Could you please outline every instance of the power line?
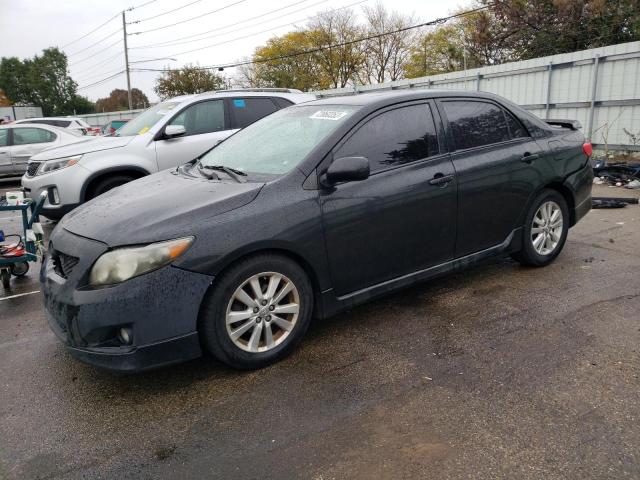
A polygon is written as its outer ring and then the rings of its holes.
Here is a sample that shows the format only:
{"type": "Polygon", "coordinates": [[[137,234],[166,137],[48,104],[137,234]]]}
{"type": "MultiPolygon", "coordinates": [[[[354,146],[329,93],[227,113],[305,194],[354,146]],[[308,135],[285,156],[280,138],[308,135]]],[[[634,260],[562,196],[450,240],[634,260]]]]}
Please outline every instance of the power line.
{"type": "Polygon", "coordinates": [[[85,89],[94,86],[104,83],[112,79],[117,77],[125,72],[126,71],[122,70],[117,73],[113,75],[107,77],[100,80],[87,85],[81,86],[78,87],[77,90],[85,89]]]}
{"type": "Polygon", "coordinates": [[[59,48],[64,49],[73,44],[83,39],[92,34],[109,23],[110,22],[119,16],[119,13],[118,13],[100,25],[89,32],[66,44],[59,48]]]}
{"type": "Polygon", "coordinates": [[[136,6],[129,7],[126,11],[131,11],[141,8],[157,1],[158,0],[150,0],[148,1],[136,6]]]}
{"type": "Polygon", "coordinates": [[[68,54],[67,53],[67,57],[71,57],[83,52],[99,44],[105,40],[111,37],[120,32],[121,32],[121,29],[119,29],[97,41],[90,45],[82,49],[72,53],[68,54]]]}
{"type": "Polygon", "coordinates": [[[90,71],[92,71],[96,68],[103,65],[116,58],[123,54],[124,53],[120,51],[115,54],[107,58],[102,61],[97,63],[90,66],[85,67],[85,69],[76,74],[81,76],[86,73],[90,71]]]}
{"type": "MultiPolygon", "coordinates": [[[[196,34],[183,37],[169,41],[160,42],[155,44],[144,45],[135,47],[129,47],[132,49],[139,49],[154,48],[160,46],[170,46],[195,42],[231,33],[232,32],[221,33],[192,40],[184,41],[180,41],[183,40],[204,35],[213,32],[223,30],[269,15],[302,3],[308,2],[310,0],[301,0],[280,8],[238,22],[221,27],[196,34]]],[[[320,0],[320,1],[285,14],[282,16],[288,16],[318,5],[322,3],[326,3],[329,0],[320,0]]],[[[273,21],[274,19],[270,19],[243,28],[242,30],[273,21]]],[[[364,2],[356,2],[360,4],[364,2]]]]}
{"type": "MultiPolygon", "coordinates": [[[[318,17],[316,16],[307,17],[294,22],[291,22],[267,29],[257,32],[252,33],[244,36],[238,37],[232,39],[217,43],[189,50],[167,55],[169,57],[173,57],[206,49],[234,42],[239,40],[243,40],[250,37],[261,34],[265,33],[285,27],[294,25],[297,23],[313,18],[318,17]]],[[[346,8],[363,3],[370,0],[361,0],[353,4],[338,8],[339,9],[330,10],[330,12],[335,12],[340,10],[346,8]]]]}
{"type": "Polygon", "coordinates": [[[203,0],[195,0],[192,2],[184,5],[167,11],[165,12],[148,17],[141,19],[128,22],[128,24],[136,24],[163,16],[174,12],[190,6],[197,3],[201,2],[203,0]]]}
{"type": "Polygon", "coordinates": [[[202,17],[213,14],[226,9],[247,1],[248,0],[239,0],[235,2],[224,6],[212,11],[187,19],[167,25],[155,28],[137,32],[133,32],[129,35],[138,35],[155,31],[163,29],[168,28],[202,18],[202,17]]]}
{"type": "Polygon", "coordinates": [[[75,61],[72,65],[71,63],[70,66],[74,66],[85,61],[90,59],[95,58],[96,55],[105,51],[123,41],[122,39],[119,39],[115,42],[110,44],[104,48],[87,57],[84,57],[80,60],[75,61]]]}
{"type": "Polygon", "coordinates": [[[77,83],[81,84],[103,76],[106,75],[110,75],[118,72],[121,70],[115,70],[111,69],[111,70],[93,74],[79,80],[77,80],[77,83]]]}
{"type": "MultiPolygon", "coordinates": [[[[438,18],[430,21],[378,34],[366,36],[349,41],[324,46],[283,55],[272,57],[218,65],[205,67],[193,67],[202,70],[206,70],[232,68],[240,66],[267,62],[292,58],[334,48],[346,46],[362,42],[419,28],[441,24],[453,19],[469,15],[481,11],[486,10],[493,4],[489,4],[481,7],[445,17],[438,18]]],[[[173,69],[138,69],[135,71],[156,71],[161,72],[170,71],[173,69]]]]}

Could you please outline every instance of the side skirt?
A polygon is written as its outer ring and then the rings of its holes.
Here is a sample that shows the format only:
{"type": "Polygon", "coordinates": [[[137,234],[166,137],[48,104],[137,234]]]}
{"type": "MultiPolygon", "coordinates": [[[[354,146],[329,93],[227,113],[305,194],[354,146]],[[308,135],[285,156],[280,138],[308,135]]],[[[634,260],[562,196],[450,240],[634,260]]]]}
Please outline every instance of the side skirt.
{"type": "Polygon", "coordinates": [[[321,300],[323,307],[324,319],[329,317],[375,298],[391,293],[419,282],[428,280],[438,277],[476,265],[486,260],[500,255],[517,251],[520,247],[522,235],[522,226],[511,232],[503,242],[493,247],[431,267],[413,272],[360,290],[336,297],[332,289],[323,292],[321,300]]]}

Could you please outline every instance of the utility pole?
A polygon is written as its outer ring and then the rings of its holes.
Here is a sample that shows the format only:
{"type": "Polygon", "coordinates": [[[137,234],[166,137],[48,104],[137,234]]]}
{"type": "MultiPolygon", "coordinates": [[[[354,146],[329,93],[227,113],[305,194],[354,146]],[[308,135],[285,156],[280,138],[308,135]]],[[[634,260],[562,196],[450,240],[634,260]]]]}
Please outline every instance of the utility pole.
{"type": "Polygon", "coordinates": [[[124,45],[125,67],[127,84],[128,98],[128,104],[129,110],[132,110],[132,95],[130,79],[130,71],[128,57],[127,37],[126,22],[125,11],[122,11],[122,20],[124,40],[124,45]]]}

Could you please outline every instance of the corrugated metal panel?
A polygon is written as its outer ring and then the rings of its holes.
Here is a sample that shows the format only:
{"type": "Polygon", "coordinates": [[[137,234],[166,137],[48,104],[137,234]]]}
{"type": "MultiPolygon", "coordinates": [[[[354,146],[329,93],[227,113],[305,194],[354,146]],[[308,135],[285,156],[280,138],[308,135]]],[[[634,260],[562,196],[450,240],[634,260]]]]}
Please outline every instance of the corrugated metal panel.
{"type": "Polygon", "coordinates": [[[623,132],[623,127],[634,133],[640,132],[640,42],[631,42],[605,47],[468,70],[375,85],[357,86],[357,93],[353,87],[314,92],[321,96],[343,95],[395,88],[427,88],[469,90],[476,90],[480,74],[480,90],[498,94],[528,108],[543,119],[547,110],[539,107],[547,104],[547,87],[549,84],[549,118],[569,118],[579,120],[583,125],[585,133],[589,135],[589,121],[593,100],[593,111],[592,142],[605,143],[604,136],[608,139],[607,144],[632,145],[629,136],[623,132]],[[594,77],[596,82],[595,99],[593,86],[594,77]],[[597,68],[597,77],[593,76],[597,68]]]}

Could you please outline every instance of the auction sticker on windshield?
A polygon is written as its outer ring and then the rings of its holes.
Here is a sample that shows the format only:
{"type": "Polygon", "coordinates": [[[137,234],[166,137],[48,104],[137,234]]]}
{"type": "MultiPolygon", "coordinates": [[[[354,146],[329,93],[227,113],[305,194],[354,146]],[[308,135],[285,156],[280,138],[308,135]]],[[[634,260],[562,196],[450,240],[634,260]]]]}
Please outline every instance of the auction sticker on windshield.
{"type": "Polygon", "coordinates": [[[325,110],[319,110],[309,117],[313,119],[334,120],[339,120],[345,116],[348,115],[348,111],[325,110]]]}

